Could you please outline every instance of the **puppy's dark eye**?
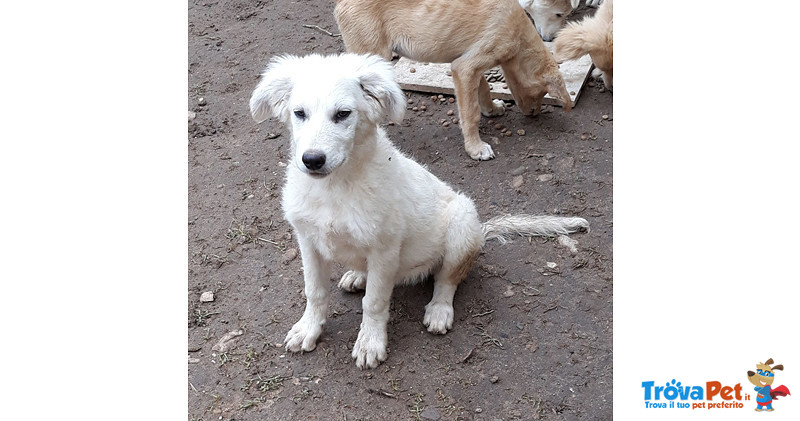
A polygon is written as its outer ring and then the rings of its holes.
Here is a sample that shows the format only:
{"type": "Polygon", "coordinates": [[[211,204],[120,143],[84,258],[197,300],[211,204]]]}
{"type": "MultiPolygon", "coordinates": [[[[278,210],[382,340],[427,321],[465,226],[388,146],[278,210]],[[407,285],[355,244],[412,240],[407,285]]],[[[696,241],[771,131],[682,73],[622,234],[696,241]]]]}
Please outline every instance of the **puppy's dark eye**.
{"type": "Polygon", "coordinates": [[[335,117],[335,121],[339,122],[340,121],[345,119],[351,114],[351,110],[341,110],[336,113],[335,117]]]}
{"type": "Polygon", "coordinates": [[[302,120],[305,119],[306,115],[304,111],[302,110],[295,110],[294,113],[294,115],[298,118],[302,120]]]}
{"type": "Polygon", "coordinates": [[[554,15],[557,17],[560,18],[564,15],[563,14],[559,13],[558,13],[554,15]]]}

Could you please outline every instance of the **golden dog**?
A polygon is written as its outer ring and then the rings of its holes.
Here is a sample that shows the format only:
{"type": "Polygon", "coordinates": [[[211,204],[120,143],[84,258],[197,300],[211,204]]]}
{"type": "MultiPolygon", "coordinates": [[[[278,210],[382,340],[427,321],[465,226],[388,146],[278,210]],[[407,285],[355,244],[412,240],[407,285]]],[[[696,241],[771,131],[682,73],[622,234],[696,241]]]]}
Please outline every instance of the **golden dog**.
{"type": "Polygon", "coordinates": [[[578,58],[588,53],[594,64],[602,73],[604,83],[609,90],[613,90],[613,0],[606,0],[592,17],[585,18],[580,22],[571,22],[558,33],[558,37],[555,42],[555,56],[560,60],[569,60],[578,58]]]}
{"type": "Polygon", "coordinates": [[[360,54],[373,53],[391,61],[393,52],[419,62],[450,63],[466,152],[475,160],[487,160],[495,157],[491,147],[480,139],[478,128],[481,114],[488,117],[504,115],[505,109],[502,100],[492,100],[489,85],[483,75],[486,70],[499,65],[514,99],[524,115],[538,114],[546,93],[563,102],[564,111],[571,110],[571,101],[557,63],[517,0],[338,0],[334,12],[347,51],[360,54]]]}

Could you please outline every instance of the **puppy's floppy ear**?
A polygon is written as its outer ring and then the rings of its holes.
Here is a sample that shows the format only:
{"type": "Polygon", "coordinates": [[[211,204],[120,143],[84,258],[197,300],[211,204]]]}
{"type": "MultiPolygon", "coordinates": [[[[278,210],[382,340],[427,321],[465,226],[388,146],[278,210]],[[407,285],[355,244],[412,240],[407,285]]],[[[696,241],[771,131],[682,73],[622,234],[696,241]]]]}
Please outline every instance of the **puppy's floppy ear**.
{"type": "Polygon", "coordinates": [[[567,91],[563,78],[559,73],[556,77],[546,77],[545,81],[547,89],[547,93],[552,97],[563,102],[562,108],[564,112],[570,112],[572,107],[571,97],[567,91]]]}
{"type": "Polygon", "coordinates": [[[274,117],[279,117],[282,121],[287,122],[289,118],[288,105],[288,98],[293,88],[294,84],[292,76],[300,58],[290,55],[286,55],[273,58],[262,75],[262,79],[254,90],[250,100],[250,108],[251,114],[255,121],[260,123],[269,118],[270,109],[274,117]]]}
{"type": "Polygon", "coordinates": [[[405,97],[400,87],[395,81],[394,69],[392,65],[380,57],[375,55],[358,56],[361,62],[356,71],[355,75],[365,96],[367,107],[367,117],[371,122],[379,123],[384,115],[388,115],[391,121],[400,122],[403,118],[406,107],[405,97]]]}

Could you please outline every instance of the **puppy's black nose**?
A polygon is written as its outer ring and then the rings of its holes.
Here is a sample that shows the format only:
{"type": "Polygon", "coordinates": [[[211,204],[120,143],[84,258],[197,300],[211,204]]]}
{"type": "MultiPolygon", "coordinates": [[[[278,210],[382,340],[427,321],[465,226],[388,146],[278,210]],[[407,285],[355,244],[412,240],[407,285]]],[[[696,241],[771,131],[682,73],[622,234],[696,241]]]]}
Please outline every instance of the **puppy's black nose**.
{"type": "Polygon", "coordinates": [[[302,156],[302,161],[307,168],[314,171],[321,169],[324,165],[326,161],[326,157],[324,153],[320,151],[310,150],[305,152],[302,156]]]}

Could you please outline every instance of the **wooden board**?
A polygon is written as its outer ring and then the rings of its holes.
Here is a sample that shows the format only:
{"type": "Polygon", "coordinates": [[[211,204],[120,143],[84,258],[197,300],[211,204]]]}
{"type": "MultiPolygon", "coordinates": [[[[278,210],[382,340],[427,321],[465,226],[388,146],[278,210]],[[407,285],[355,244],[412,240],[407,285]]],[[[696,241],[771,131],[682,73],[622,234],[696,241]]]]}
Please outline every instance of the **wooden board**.
{"type": "MultiPolygon", "coordinates": [[[[454,95],[454,87],[451,75],[449,63],[422,63],[413,61],[406,58],[400,58],[395,64],[396,78],[402,89],[407,90],[440,94],[454,95]]],[[[565,82],[566,88],[570,95],[573,107],[576,105],[581,92],[591,73],[593,67],[590,56],[586,55],[576,60],[566,61],[558,65],[565,82]]],[[[486,74],[492,93],[492,98],[513,101],[511,93],[502,79],[502,73],[498,67],[490,70],[486,74]]],[[[546,94],[542,104],[556,105],[560,107],[560,102],[546,94]]],[[[552,50],[552,42],[545,42],[546,46],[552,50]]]]}

